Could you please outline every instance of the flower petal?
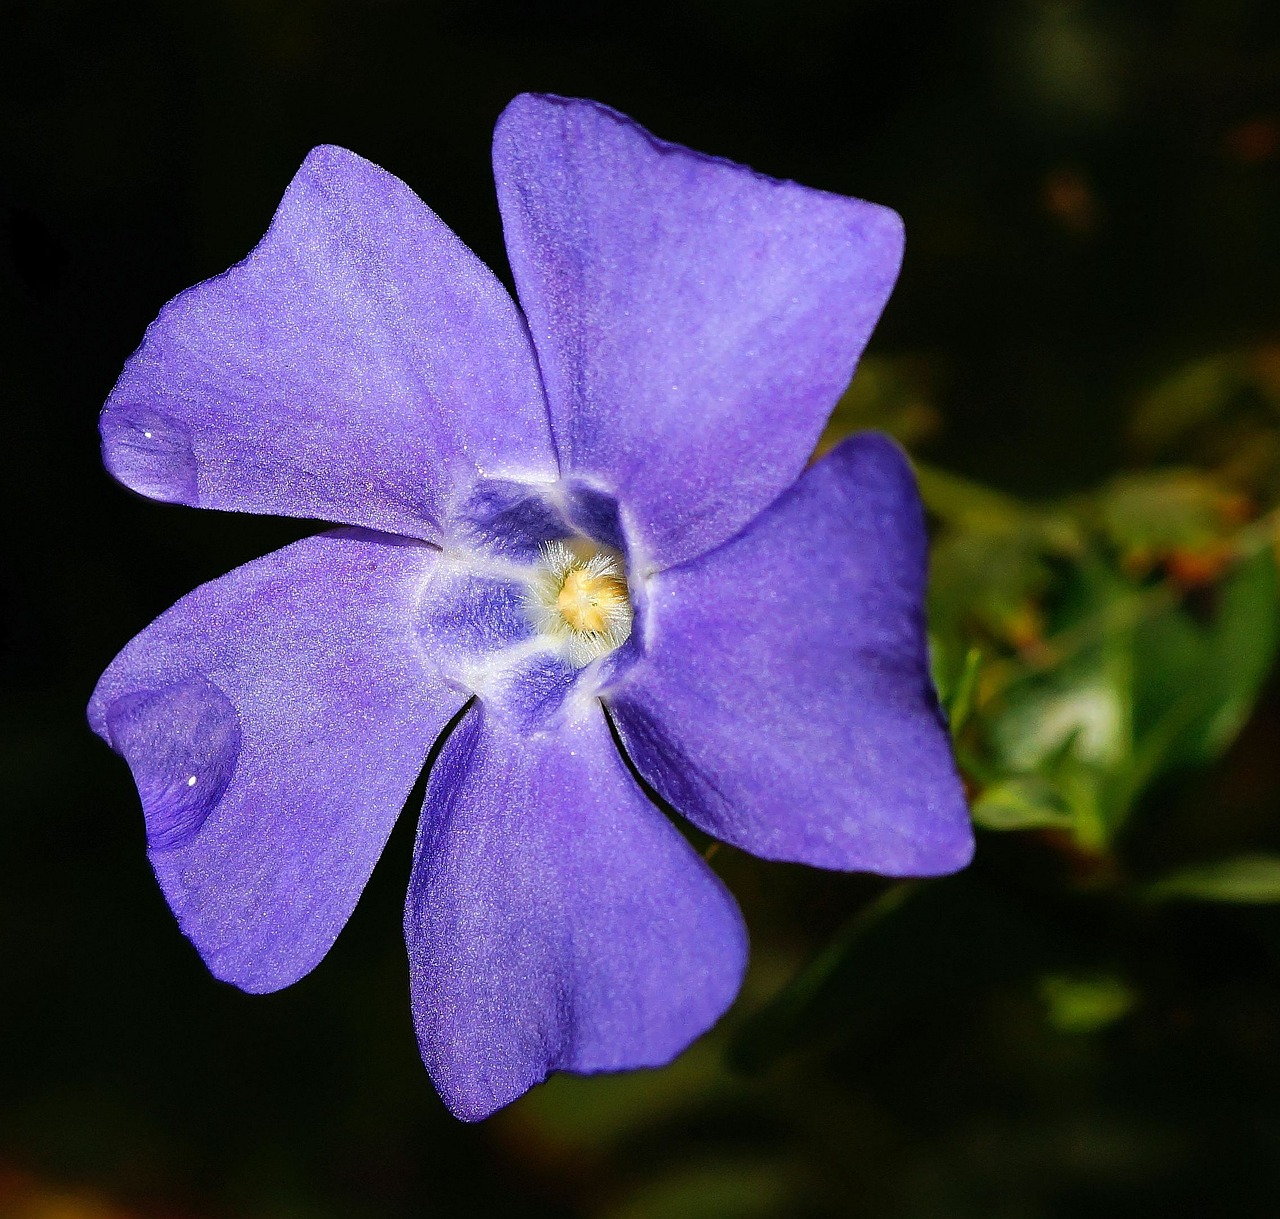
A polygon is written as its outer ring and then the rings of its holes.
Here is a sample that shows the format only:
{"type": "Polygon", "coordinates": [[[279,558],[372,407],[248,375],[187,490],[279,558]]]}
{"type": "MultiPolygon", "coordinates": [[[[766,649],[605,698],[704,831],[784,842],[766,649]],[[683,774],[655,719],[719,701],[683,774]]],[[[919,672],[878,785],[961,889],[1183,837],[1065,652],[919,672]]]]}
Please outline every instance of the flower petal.
{"type": "Polygon", "coordinates": [[[598,702],[587,700],[577,718],[539,736],[512,732],[476,704],[446,742],[429,778],[405,918],[416,1028],[424,1060],[446,1104],[460,1118],[476,1120],[513,1100],[552,1071],[596,1072],[665,1064],[720,1016],[738,990],[746,959],[746,936],[737,907],[718,879],[644,795],[619,757],[598,702]]]}
{"type": "Polygon", "coordinates": [[[344,149],[320,146],[310,154],[293,180],[264,239],[242,263],[180,295],[165,307],[128,363],[103,412],[101,424],[105,463],[118,479],[146,496],[193,505],[332,520],[438,540],[453,499],[468,492],[480,472],[546,478],[557,473],[535,359],[521,314],[494,276],[400,180],[344,149]]]}
{"type": "Polygon", "coordinates": [[[763,857],[891,875],[931,875],[954,871],[968,862],[974,845],[965,800],[929,675],[923,609],[927,549],[922,510],[909,466],[899,450],[884,437],[866,433],[839,446],[738,538],[693,563],[654,576],[649,589],[649,652],[608,699],[627,749],[640,772],[664,797],[705,831],[763,857]]]}
{"type": "Polygon", "coordinates": [[[246,565],[188,595],[131,642],[103,675],[89,707],[91,725],[131,766],[143,801],[151,863],[179,922],[215,975],[252,992],[279,989],[307,973],[327,951],[351,912],[434,740],[467,696],[446,688],[427,666],[413,626],[416,600],[437,553],[431,547],[356,530],[341,530],[306,539],[246,565]]]}
{"type": "Polygon", "coordinates": [[[657,140],[625,117],[592,102],[523,94],[508,105],[495,132],[494,165],[509,257],[542,368],[562,470],[582,476],[617,496],[650,565],[661,567],[694,557],[736,533],[797,477],[870,335],[897,275],[902,249],[902,222],[889,209],[782,181],[657,140]]]}

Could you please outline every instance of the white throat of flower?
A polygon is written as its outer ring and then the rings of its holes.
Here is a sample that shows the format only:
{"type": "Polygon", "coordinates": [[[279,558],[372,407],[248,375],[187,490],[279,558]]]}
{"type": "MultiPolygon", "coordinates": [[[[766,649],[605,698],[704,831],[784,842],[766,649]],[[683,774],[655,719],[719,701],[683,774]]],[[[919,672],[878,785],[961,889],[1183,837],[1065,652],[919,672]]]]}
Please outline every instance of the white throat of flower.
{"type": "Polygon", "coordinates": [[[627,640],[632,630],[633,612],[622,560],[616,552],[579,538],[544,543],[528,591],[527,606],[538,631],[559,641],[572,665],[582,667],[614,650],[627,640]]]}

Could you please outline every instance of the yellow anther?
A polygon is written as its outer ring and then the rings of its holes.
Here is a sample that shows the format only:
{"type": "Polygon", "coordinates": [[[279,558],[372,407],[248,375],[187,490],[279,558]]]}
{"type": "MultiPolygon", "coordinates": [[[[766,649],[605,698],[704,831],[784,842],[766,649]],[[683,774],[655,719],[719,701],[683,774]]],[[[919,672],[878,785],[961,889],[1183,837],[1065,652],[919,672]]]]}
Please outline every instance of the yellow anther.
{"type": "Polygon", "coordinates": [[[616,552],[577,538],[544,544],[530,586],[526,604],[539,631],[562,643],[571,662],[581,667],[617,648],[630,636],[633,612],[621,558],[616,552]]]}
{"type": "Polygon", "coordinates": [[[603,634],[621,611],[626,612],[629,605],[626,581],[614,574],[597,574],[582,568],[568,572],[556,600],[556,607],[570,628],[578,632],[593,634],[603,634]]]}

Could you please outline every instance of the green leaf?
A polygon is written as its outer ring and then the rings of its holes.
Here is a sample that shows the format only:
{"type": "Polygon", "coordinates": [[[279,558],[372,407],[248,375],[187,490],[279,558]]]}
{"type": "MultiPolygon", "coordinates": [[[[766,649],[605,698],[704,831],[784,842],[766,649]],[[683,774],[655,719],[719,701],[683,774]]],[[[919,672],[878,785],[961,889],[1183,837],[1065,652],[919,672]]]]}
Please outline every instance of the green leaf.
{"type": "Polygon", "coordinates": [[[1137,1001],[1137,995],[1129,985],[1117,977],[1104,975],[1085,977],[1050,975],[1041,980],[1040,995],[1046,1006],[1049,1023],[1060,1032],[1073,1034],[1094,1032],[1119,1020],[1131,1010],[1137,1001]]]}
{"type": "Polygon", "coordinates": [[[1070,572],[1060,583],[1054,605],[1053,632],[1046,646],[1057,662],[1045,672],[1026,672],[1021,680],[1006,691],[992,726],[992,742],[1007,771],[1018,774],[1055,768],[1070,758],[1106,772],[1125,766],[1132,750],[1131,717],[1132,635],[1136,596],[1133,588],[1094,558],[1070,572]]]}
{"type": "Polygon", "coordinates": [[[1221,903],[1262,904],[1280,902],[1280,855],[1256,854],[1190,867],[1172,874],[1148,886],[1146,895],[1156,900],[1190,900],[1221,903]]]}
{"type": "Polygon", "coordinates": [[[1039,776],[1024,776],[1003,781],[984,790],[972,806],[972,814],[975,824],[985,829],[997,831],[1008,831],[1050,828],[1070,828],[1074,822],[1074,817],[1062,792],[1053,784],[1039,776]]]}
{"type": "Polygon", "coordinates": [[[1113,543],[1125,550],[1164,553],[1179,548],[1198,548],[1214,542],[1226,534],[1226,524],[1222,509],[1225,493],[1216,483],[1196,471],[1175,469],[1124,475],[1114,480],[1099,494],[1098,503],[1103,526],[1113,543]]]}
{"type": "Polygon", "coordinates": [[[951,733],[953,737],[961,731],[972,709],[982,657],[981,651],[976,647],[971,647],[966,654],[963,666],[950,693],[946,709],[951,733]]]}
{"type": "Polygon", "coordinates": [[[1162,381],[1140,402],[1131,424],[1131,434],[1140,447],[1148,451],[1161,449],[1228,410],[1241,393],[1250,387],[1251,379],[1247,352],[1229,352],[1196,360],[1180,368],[1162,381]]]}
{"type": "Polygon", "coordinates": [[[914,466],[922,498],[929,511],[946,523],[969,531],[1011,533],[1020,532],[1033,516],[1033,510],[1015,497],[917,461],[914,466]]]}
{"type": "Polygon", "coordinates": [[[929,371],[922,362],[908,357],[871,356],[862,360],[851,383],[839,400],[817,447],[817,453],[821,454],[852,433],[864,429],[876,429],[886,432],[905,445],[910,446],[925,440],[937,430],[941,418],[930,403],[928,389],[929,371]]]}
{"type": "Polygon", "coordinates": [[[935,544],[931,557],[929,599],[930,621],[935,631],[951,642],[956,654],[963,655],[971,642],[969,628],[972,620],[996,638],[1008,638],[1017,623],[1026,618],[1028,610],[1050,584],[1052,575],[1042,556],[1042,548],[1033,532],[988,533],[979,531],[957,531],[947,535],[935,544]]]}
{"type": "Polygon", "coordinates": [[[1135,729],[1140,744],[1159,739],[1159,756],[1151,759],[1151,776],[1176,766],[1201,764],[1217,758],[1239,733],[1272,666],[1280,640],[1280,584],[1273,555],[1268,547],[1242,563],[1220,586],[1208,622],[1197,621],[1185,606],[1176,606],[1140,625],[1135,640],[1135,729]]]}
{"type": "Polygon", "coordinates": [[[1107,769],[1122,761],[1128,750],[1125,723],[1124,691],[1111,682],[1101,667],[1072,666],[1018,692],[995,723],[995,741],[1008,769],[1018,772],[1034,770],[1049,764],[1055,756],[1071,755],[1081,761],[1107,769]]]}
{"type": "Polygon", "coordinates": [[[1273,551],[1267,547],[1241,566],[1223,586],[1207,665],[1220,696],[1198,736],[1197,745],[1205,760],[1215,757],[1231,743],[1246,720],[1262,684],[1271,669],[1280,639],[1280,585],[1273,551]]]}
{"type": "MultiPolygon", "coordinates": [[[[1004,773],[1023,780],[1032,775],[1052,785],[1056,795],[1048,796],[1043,786],[1025,784],[1011,793],[999,792],[1001,809],[990,811],[993,821],[1019,801],[1046,809],[1069,809],[1071,829],[1080,844],[1095,852],[1104,851],[1125,819],[1132,802],[1129,776],[1137,765],[1133,729],[1133,629],[1142,612],[1145,596],[1093,554],[1061,578],[1052,603],[1053,632],[1042,649],[1050,659],[1045,669],[1024,668],[993,703],[988,742],[1004,773]]],[[[1045,813],[1042,824],[1056,820],[1045,813]]]]}
{"type": "Polygon", "coordinates": [[[699,1041],[665,1068],[588,1077],[569,1074],[554,1074],[546,1084],[527,1093],[504,1117],[536,1129],[539,1141],[581,1152],[600,1148],[616,1142],[648,1124],[667,1119],[702,1102],[733,1081],[725,1074],[719,1052],[707,1040],[699,1041]]]}

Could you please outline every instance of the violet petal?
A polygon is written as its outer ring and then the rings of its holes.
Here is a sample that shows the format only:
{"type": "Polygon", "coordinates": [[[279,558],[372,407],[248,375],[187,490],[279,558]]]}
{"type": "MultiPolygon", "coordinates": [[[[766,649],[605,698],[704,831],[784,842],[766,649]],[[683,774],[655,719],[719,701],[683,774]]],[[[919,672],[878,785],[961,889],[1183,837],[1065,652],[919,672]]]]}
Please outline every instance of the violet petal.
{"type": "Polygon", "coordinates": [[[557,474],[538,373],[523,318],[497,279],[400,180],[342,148],[313,149],[293,180],[264,239],[242,263],[171,300],[151,327],[111,393],[101,420],[105,464],[125,485],[153,498],[201,506],[332,520],[438,540],[453,499],[468,494],[479,475],[548,479],[557,474]]]}
{"type": "Polygon", "coordinates": [[[845,442],[820,462],[739,537],[693,563],[663,572],[650,585],[649,651],[644,663],[633,666],[609,701],[627,749],[641,773],[665,798],[707,832],[763,857],[891,875],[929,875],[950,872],[968,863],[974,844],[964,796],[929,675],[922,603],[927,559],[923,512],[909,466],[898,448],[881,435],[865,434],[845,442]]]}
{"type": "Polygon", "coordinates": [[[598,703],[589,700],[577,719],[535,736],[511,731],[476,704],[446,742],[429,778],[405,917],[415,1021],[424,1060],[447,1106],[460,1118],[477,1120],[514,1099],[553,1070],[592,1072],[662,1065],[718,1019],[738,990],[746,958],[746,933],[735,903],[718,879],[642,792],[619,756],[598,703]]]}
{"type": "Polygon", "coordinates": [[[158,618],[123,650],[100,680],[88,710],[93,729],[128,759],[143,799],[152,867],[179,922],[215,975],[253,992],[279,989],[307,973],[327,951],[353,908],[435,738],[467,696],[445,687],[426,662],[414,627],[415,602],[438,553],[427,546],[357,530],[341,530],[300,541],[200,587],[158,618]]]}
{"type": "Polygon", "coordinates": [[[537,348],[563,472],[595,480],[628,508],[630,529],[649,566],[662,567],[697,556],[737,532],[797,477],[872,331],[896,278],[902,251],[902,221],[887,208],[761,176],[750,169],[657,140],[624,116],[592,102],[522,94],[507,107],[495,131],[494,171],[513,273],[537,348]]]}

